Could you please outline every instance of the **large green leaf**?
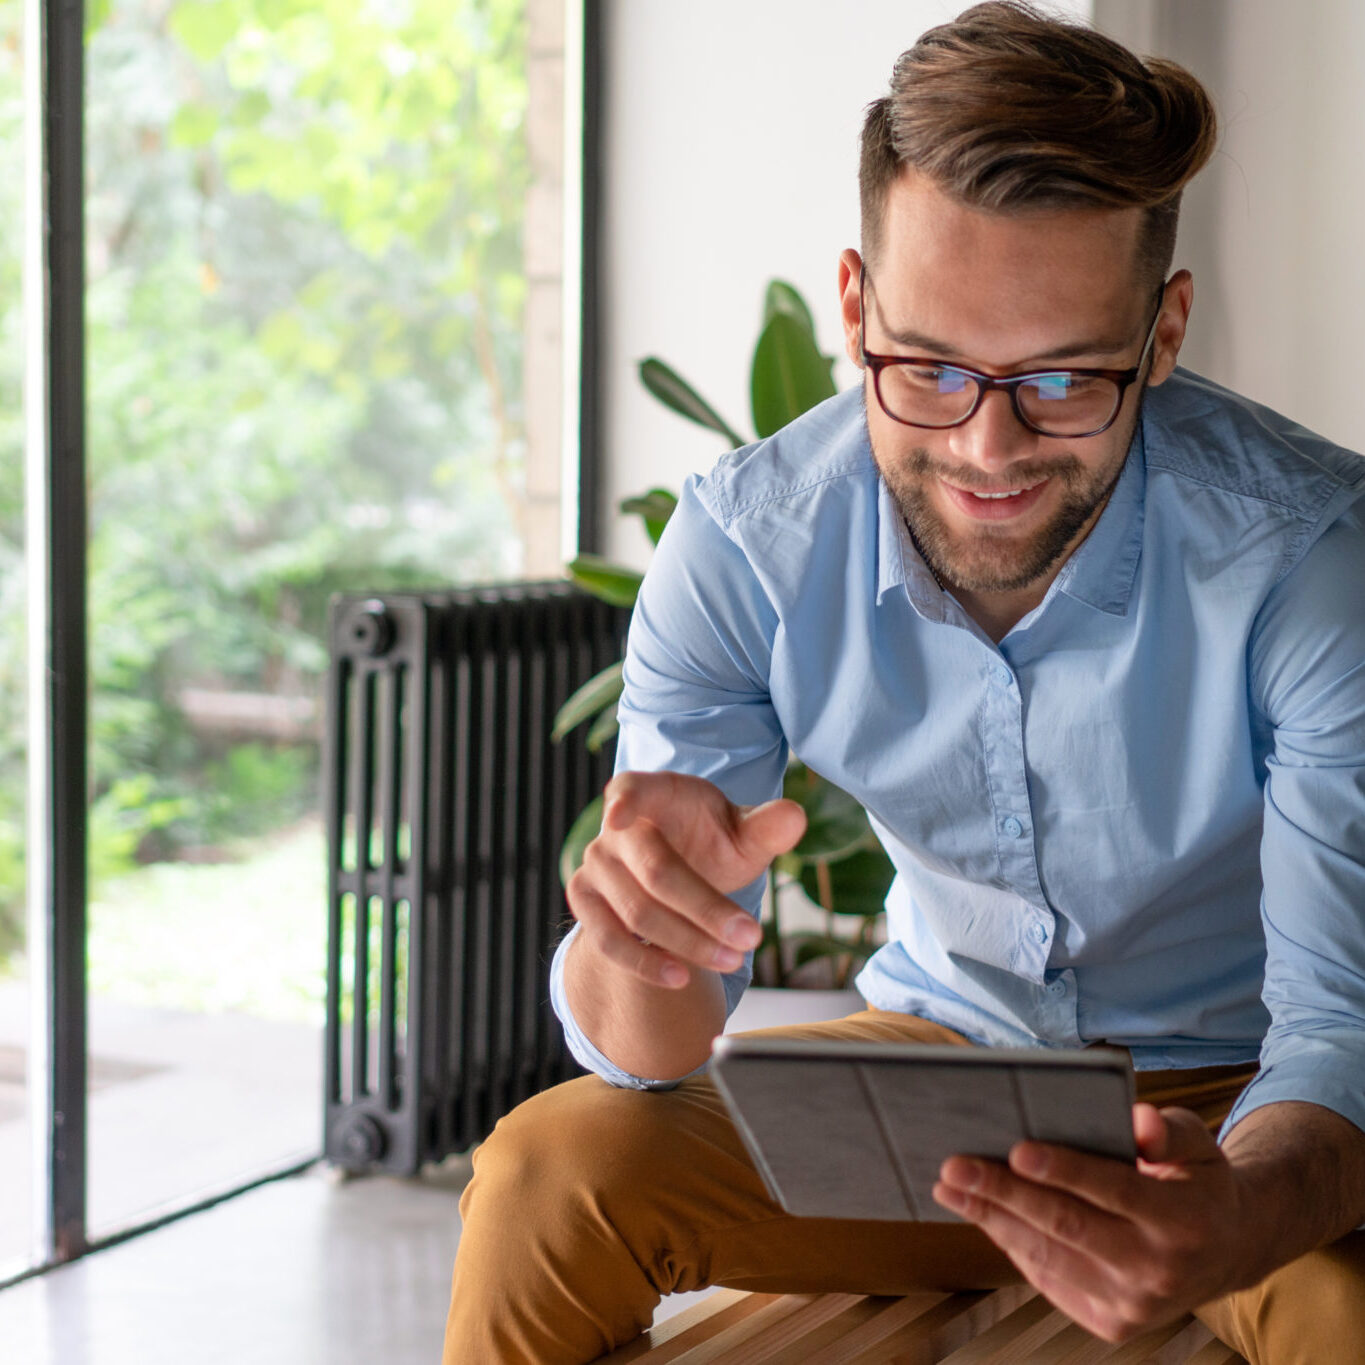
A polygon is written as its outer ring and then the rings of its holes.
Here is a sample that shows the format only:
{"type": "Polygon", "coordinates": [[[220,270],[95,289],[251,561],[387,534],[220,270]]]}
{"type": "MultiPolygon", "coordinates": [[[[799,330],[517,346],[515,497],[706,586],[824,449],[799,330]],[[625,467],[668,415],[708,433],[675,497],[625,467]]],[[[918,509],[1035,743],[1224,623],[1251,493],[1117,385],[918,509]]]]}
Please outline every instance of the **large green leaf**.
{"type": "Polygon", "coordinates": [[[577,557],[566,568],[573,581],[599,599],[618,606],[630,606],[634,605],[643,576],[635,570],[614,564],[597,556],[585,554],[577,557]]]}
{"type": "Polygon", "coordinates": [[[678,414],[723,436],[734,447],[745,445],[745,439],[733,430],[692,387],[667,365],[655,357],[648,357],[639,364],[639,376],[646,389],[657,399],[678,414]]]}
{"type": "Polygon", "coordinates": [[[677,505],[678,498],[667,489],[655,487],[645,494],[623,500],[619,505],[620,513],[627,515],[639,515],[644,519],[646,530],[653,544],[657,546],[663,530],[677,505]]]}
{"type": "Polygon", "coordinates": [[[619,733],[619,723],[617,707],[613,705],[605,709],[590,728],[585,742],[588,750],[593,753],[598,752],[607,742],[619,733]]]}
{"type": "Polygon", "coordinates": [[[769,436],[809,409],[835,393],[831,358],[821,354],[810,329],[789,312],[779,311],[765,325],[754,354],[751,375],[751,397],[755,427],[760,437],[769,436]]]}
{"type": "MultiPolygon", "coordinates": [[[[879,845],[875,848],[864,848],[838,860],[826,863],[830,884],[831,902],[828,908],[839,914],[871,918],[881,914],[894,874],[894,868],[883,849],[879,845]]],[[[809,862],[802,867],[799,879],[807,897],[821,905],[819,868],[815,862],[809,862]]]]}
{"type": "Polygon", "coordinates": [[[791,316],[803,324],[814,338],[815,328],[813,317],[802,295],[790,283],[775,279],[769,282],[765,295],[763,322],[765,326],[773,317],[783,313],[791,316]]]}
{"type": "Polygon", "coordinates": [[[559,742],[575,727],[609,706],[613,706],[621,694],[623,662],[619,661],[604,669],[577,689],[557,712],[551,737],[554,742],[559,742]]]}
{"type": "Polygon", "coordinates": [[[848,856],[867,845],[869,840],[875,839],[865,812],[856,799],[803,765],[788,768],[784,778],[784,796],[799,803],[807,814],[807,829],[793,851],[801,860],[822,859],[830,861],[848,856]]]}
{"type": "Polygon", "coordinates": [[[574,822],[561,848],[559,870],[562,883],[566,884],[582,863],[586,847],[600,833],[603,815],[604,797],[599,794],[580,814],[574,822]]]}

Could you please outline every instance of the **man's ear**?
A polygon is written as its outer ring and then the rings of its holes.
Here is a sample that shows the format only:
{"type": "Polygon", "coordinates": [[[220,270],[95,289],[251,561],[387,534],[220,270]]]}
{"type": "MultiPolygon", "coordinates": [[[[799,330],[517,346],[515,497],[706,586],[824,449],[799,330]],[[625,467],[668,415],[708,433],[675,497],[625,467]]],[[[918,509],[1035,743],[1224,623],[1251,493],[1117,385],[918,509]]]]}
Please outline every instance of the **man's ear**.
{"type": "Polygon", "coordinates": [[[850,247],[840,253],[838,268],[838,285],[840,296],[841,319],[844,335],[846,353],[853,364],[861,369],[860,327],[861,323],[859,289],[862,261],[858,252],[850,247]]]}
{"type": "Polygon", "coordinates": [[[1174,273],[1165,286],[1161,314],[1157,322],[1155,339],[1153,345],[1153,358],[1148,385],[1155,386],[1163,382],[1175,368],[1186,333],[1193,300],[1193,281],[1190,271],[1183,269],[1174,273]]]}

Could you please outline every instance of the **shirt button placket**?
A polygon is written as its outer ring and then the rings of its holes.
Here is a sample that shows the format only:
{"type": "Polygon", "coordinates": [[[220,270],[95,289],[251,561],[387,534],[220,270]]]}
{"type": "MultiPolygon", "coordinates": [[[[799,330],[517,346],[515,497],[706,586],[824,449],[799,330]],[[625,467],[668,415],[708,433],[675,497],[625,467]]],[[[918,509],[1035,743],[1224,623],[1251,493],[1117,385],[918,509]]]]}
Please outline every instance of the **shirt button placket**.
{"type": "Polygon", "coordinates": [[[1024,902],[1018,967],[1041,983],[1050,951],[1052,926],[1038,872],[1033,838],[1024,743],[1024,701],[1022,681],[1004,658],[998,656],[986,667],[987,703],[985,714],[985,737],[988,769],[997,818],[998,846],[1003,880],[1024,902]]]}

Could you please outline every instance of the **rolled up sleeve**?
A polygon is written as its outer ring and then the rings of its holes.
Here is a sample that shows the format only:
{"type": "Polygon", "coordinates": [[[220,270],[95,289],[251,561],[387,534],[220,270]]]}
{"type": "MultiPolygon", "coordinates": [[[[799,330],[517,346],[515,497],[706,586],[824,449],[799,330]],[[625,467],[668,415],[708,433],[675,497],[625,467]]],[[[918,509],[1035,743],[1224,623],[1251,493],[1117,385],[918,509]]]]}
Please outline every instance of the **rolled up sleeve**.
{"type": "Polygon", "coordinates": [[[1280,1101],[1306,1101],[1329,1108],[1365,1131],[1365,614],[1359,605],[1365,576],[1365,525],[1358,505],[1332,525],[1270,597],[1259,617],[1251,648],[1252,700],[1270,728],[1262,850],[1262,914],[1267,950],[1264,999],[1272,1020],[1262,1048],[1260,1073],[1244,1092],[1227,1119],[1224,1132],[1256,1108],[1280,1101]]]}
{"type": "MultiPolygon", "coordinates": [[[[767,688],[776,615],[741,549],[726,535],[704,479],[689,478],[643,582],[629,629],[615,771],[675,771],[709,779],[737,804],[758,804],[780,794],[788,749],[767,688]]],[[[577,926],[556,950],[551,971],[551,1001],[576,1061],[611,1084],[635,1089],[663,1089],[679,1083],[636,1076],[617,1067],[592,1044],[573,1018],[563,986],[564,959],[577,926]]],[[[723,977],[729,1015],[752,976],[752,953],[738,970],[723,977]]],[[[754,919],[760,915],[764,885],[762,876],[731,896],[754,919]]]]}

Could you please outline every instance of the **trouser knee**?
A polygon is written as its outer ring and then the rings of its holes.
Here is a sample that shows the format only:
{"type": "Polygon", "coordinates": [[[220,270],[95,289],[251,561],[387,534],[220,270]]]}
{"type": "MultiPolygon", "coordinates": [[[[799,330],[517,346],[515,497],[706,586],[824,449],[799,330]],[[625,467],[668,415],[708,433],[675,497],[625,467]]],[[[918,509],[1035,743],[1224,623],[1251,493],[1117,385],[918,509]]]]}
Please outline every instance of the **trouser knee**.
{"type": "Polygon", "coordinates": [[[635,1199],[667,1178],[666,1120],[660,1102],[664,1097],[610,1087],[594,1076],[564,1083],[527,1100],[502,1119],[474,1155],[474,1178],[466,1191],[462,1212],[468,1222],[487,1203],[504,1223],[509,1209],[517,1206],[533,1214],[537,1227],[553,1227],[556,1213],[573,1216],[573,1211],[609,1205],[618,1191],[635,1199]]]}

